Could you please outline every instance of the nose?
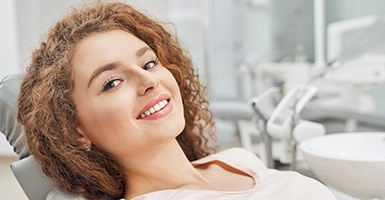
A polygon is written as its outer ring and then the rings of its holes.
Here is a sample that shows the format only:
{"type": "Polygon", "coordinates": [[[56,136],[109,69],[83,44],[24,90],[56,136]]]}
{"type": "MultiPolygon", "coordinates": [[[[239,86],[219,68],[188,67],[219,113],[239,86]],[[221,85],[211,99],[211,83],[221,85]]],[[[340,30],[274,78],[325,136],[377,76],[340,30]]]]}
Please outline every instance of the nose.
{"type": "Polygon", "coordinates": [[[159,78],[153,73],[152,72],[140,69],[140,72],[139,70],[137,75],[138,85],[138,95],[143,95],[147,93],[152,90],[153,90],[159,86],[160,82],[159,78]]]}

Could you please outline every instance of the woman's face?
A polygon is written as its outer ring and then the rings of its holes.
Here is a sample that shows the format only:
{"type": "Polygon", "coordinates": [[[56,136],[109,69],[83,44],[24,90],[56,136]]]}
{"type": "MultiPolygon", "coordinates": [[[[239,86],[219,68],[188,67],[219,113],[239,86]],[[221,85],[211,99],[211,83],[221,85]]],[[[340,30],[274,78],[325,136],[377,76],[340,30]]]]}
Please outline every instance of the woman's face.
{"type": "Polygon", "coordinates": [[[129,33],[121,30],[113,30],[107,32],[95,34],[81,41],[76,48],[72,62],[75,88],[72,96],[80,123],[77,129],[83,136],[82,140],[86,143],[93,143],[116,157],[131,155],[156,147],[175,138],[183,129],[185,125],[181,95],[176,81],[170,72],[159,63],[156,54],[141,40],[129,33]]]}

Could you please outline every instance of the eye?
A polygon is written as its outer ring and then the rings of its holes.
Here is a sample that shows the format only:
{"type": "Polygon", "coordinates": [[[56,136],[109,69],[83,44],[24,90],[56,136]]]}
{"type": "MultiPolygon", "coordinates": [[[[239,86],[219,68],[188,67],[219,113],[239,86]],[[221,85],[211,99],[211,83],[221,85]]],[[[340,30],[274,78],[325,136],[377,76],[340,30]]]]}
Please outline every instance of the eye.
{"type": "Polygon", "coordinates": [[[104,92],[114,88],[118,86],[122,81],[121,79],[113,78],[111,79],[108,80],[108,82],[107,80],[103,86],[102,92],[104,92]]]}
{"type": "Polygon", "coordinates": [[[159,62],[159,60],[157,59],[149,61],[144,65],[143,69],[148,70],[156,66],[159,62]]]}

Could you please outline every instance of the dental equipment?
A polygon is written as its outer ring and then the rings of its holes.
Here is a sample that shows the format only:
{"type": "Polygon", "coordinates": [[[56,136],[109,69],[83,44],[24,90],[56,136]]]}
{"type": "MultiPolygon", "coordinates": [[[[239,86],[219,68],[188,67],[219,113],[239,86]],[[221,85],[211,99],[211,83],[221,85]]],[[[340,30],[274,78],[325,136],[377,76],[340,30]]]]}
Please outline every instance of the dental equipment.
{"type": "Polygon", "coordinates": [[[268,97],[275,93],[279,93],[280,91],[277,87],[272,87],[267,90],[257,97],[256,97],[251,100],[251,105],[256,117],[252,118],[256,120],[257,129],[260,130],[262,140],[262,144],[260,145],[263,145],[262,149],[264,149],[264,153],[263,151],[260,156],[261,158],[269,168],[275,168],[274,164],[272,148],[272,139],[271,137],[268,133],[267,135],[266,126],[269,116],[265,116],[268,114],[262,112],[262,111],[259,106],[262,102],[264,100],[268,97]]]}
{"type": "Polygon", "coordinates": [[[257,92],[258,85],[256,80],[257,73],[255,69],[258,64],[259,59],[256,55],[252,54],[247,54],[242,60],[241,64],[239,65],[239,69],[242,74],[243,74],[245,83],[246,82],[249,82],[250,88],[247,88],[245,92],[244,92],[247,98],[248,95],[248,98],[255,96],[257,92]],[[246,93],[250,93],[249,95],[246,93]]]}
{"type": "Polygon", "coordinates": [[[349,196],[340,199],[353,199],[347,197],[352,197],[355,199],[376,200],[385,199],[385,132],[345,132],[341,133],[328,134],[324,136],[312,138],[301,143],[299,147],[310,168],[317,178],[330,188],[349,196]]]}
{"type": "Polygon", "coordinates": [[[325,0],[314,0],[313,2],[314,14],[314,39],[315,65],[319,68],[321,68],[325,66],[325,32],[324,34],[325,26],[325,0]]]}
{"type": "Polygon", "coordinates": [[[336,69],[349,65],[347,63],[364,55],[372,54],[376,55],[385,53],[385,39],[383,35],[385,31],[385,12],[376,16],[370,16],[337,22],[331,23],[328,27],[328,62],[326,63],[324,68],[320,68],[309,80],[307,84],[312,83],[316,80],[322,79],[326,74],[330,74],[336,69]],[[343,49],[341,40],[342,35],[348,32],[356,31],[363,28],[363,33],[353,41],[347,44],[343,49]]]}
{"type": "Polygon", "coordinates": [[[284,138],[282,137],[292,129],[291,124],[297,122],[297,118],[299,113],[303,108],[308,101],[314,96],[317,91],[316,87],[310,86],[303,86],[297,85],[290,90],[284,97],[280,102],[272,114],[267,124],[267,128],[270,135],[277,138],[284,138]]]}
{"type": "Polygon", "coordinates": [[[356,18],[344,20],[330,23],[327,27],[327,60],[329,61],[333,60],[339,56],[343,49],[344,44],[343,46],[344,37],[349,33],[361,30],[368,28],[373,25],[376,20],[377,20],[377,16],[373,15],[369,15],[371,16],[367,16],[356,18]]]}
{"type": "Polygon", "coordinates": [[[375,16],[370,16],[359,18],[331,23],[328,27],[328,36],[331,37],[329,42],[330,46],[329,64],[338,62],[341,63],[347,61],[365,54],[376,54],[385,52],[384,43],[385,45],[385,39],[383,35],[385,31],[385,13],[375,16]],[[363,32],[359,37],[343,46],[342,45],[341,39],[343,33],[357,31],[362,28],[363,32]],[[333,50],[330,48],[336,48],[333,50]],[[330,44],[333,42],[335,44],[330,44]]]}
{"type": "Polygon", "coordinates": [[[290,90],[279,103],[266,123],[266,132],[271,138],[281,139],[282,149],[280,160],[283,163],[291,163],[291,170],[295,170],[297,157],[297,144],[308,138],[325,134],[325,129],[323,125],[316,123],[299,119],[299,114],[304,107],[317,92],[317,87],[306,85],[308,86],[297,85],[290,90]]]}

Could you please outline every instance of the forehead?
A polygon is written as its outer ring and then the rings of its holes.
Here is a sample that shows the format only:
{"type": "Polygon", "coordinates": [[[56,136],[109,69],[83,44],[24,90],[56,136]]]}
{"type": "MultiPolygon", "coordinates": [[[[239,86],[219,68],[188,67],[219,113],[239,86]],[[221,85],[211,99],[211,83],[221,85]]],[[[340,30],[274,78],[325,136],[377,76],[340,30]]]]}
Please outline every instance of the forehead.
{"type": "Polygon", "coordinates": [[[105,64],[109,62],[113,62],[118,59],[123,55],[135,55],[136,51],[145,46],[149,46],[146,43],[130,33],[122,30],[113,30],[105,32],[96,33],[81,40],[76,46],[71,60],[71,64],[73,69],[73,73],[76,74],[79,68],[83,68],[87,66],[94,66],[101,65],[105,64]]]}
{"type": "Polygon", "coordinates": [[[135,47],[144,45],[147,46],[145,42],[138,38],[136,36],[129,32],[121,30],[112,30],[104,32],[95,33],[79,41],[74,50],[74,59],[80,57],[79,55],[92,51],[92,52],[100,50],[104,51],[106,54],[105,48],[120,48],[131,49],[135,50],[135,47]]]}

